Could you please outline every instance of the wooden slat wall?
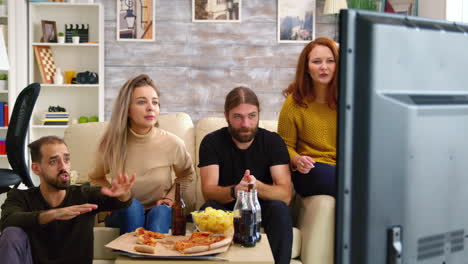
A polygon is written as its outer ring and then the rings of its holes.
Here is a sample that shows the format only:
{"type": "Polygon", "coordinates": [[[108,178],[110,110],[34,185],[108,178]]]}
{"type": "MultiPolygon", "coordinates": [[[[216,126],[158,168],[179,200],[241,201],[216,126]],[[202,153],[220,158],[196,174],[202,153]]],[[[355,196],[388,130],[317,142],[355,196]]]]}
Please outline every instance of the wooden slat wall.
{"type": "MultiPolygon", "coordinates": [[[[276,119],[284,99],[280,93],[289,83],[293,77],[298,56],[305,44],[279,44],[276,39],[277,21],[277,0],[242,0],[242,23],[191,23],[191,0],[156,0],[155,22],[156,42],[116,42],[116,0],[94,0],[104,5],[105,21],[105,76],[106,80],[105,97],[106,120],[109,119],[115,97],[120,87],[129,77],[145,72],[154,78],[162,93],[161,102],[161,112],[187,112],[195,122],[204,116],[223,116],[224,98],[228,91],[237,86],[244,85],[253,88],[261,100],[261,119],[276,119]]],[[[335,17],[322,15],[324,0],[317,0],[316,19],[316,37],[321,36],[333,37],[336,29],[335,17]]]]}

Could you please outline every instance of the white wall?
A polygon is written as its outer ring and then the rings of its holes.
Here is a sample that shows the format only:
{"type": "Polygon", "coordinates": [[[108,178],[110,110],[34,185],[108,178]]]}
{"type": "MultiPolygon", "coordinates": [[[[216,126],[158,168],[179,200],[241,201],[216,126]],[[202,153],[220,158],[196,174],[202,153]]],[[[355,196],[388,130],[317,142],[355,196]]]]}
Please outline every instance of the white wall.
{"type": "Polygon", "coordinates": [[[452,21],[464,22],[468,23],[468,0],[419,0],[418,7],[418,12],[420,17],[432,18],[437,19],[442,19],[452,21]]]}
{"type": "Polygon", "coordinates": [[[419,0],[418,5],[418,16],[423,17],[437,19],[445,19],[446,15],[446,1],[448,0],[419,0]]]}

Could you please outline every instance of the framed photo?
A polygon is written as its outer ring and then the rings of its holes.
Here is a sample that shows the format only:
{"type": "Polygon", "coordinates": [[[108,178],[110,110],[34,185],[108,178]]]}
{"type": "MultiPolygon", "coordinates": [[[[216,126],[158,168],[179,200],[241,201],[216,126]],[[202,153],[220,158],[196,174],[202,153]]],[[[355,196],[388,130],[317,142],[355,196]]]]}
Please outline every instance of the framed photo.
{"type": "Polygon", "coordinates": [[[117,41],[155,41],[155,27],[154,23],[155,19],[155,11],[154,13],[155,4],[155,0],[116,0],[117,10],[117,41]]]}
{"type": "Polygon", "coordinates": [[[418,0],[382,0],[382,1],[381,5],[384,7],[382,11],[387,12],[399,14],[412,16],[416,16],[418,15],[417,8],[418,4],[418,0]]]}
{"type": "Polygon", "coordinates": [[[278,19],[277,34],[278,42],[283,43],[305,43],[309,42],[315,38],[315,20],[316,0],[278,0],[278,19]]]}
{"type": "Polygon", "coordinates": [[[53,42],[57,42],[57,35],[56,22],[54,21],[43,20],[41,21],[42,25],[42,38],[41,42],[46,42],[48,43],[53,42]]]}
{"type": "Polygon", "coordinates": [[[195,22],[241,22],[241,4],[242,0],[192,0],[192,21],[195,22]]]}

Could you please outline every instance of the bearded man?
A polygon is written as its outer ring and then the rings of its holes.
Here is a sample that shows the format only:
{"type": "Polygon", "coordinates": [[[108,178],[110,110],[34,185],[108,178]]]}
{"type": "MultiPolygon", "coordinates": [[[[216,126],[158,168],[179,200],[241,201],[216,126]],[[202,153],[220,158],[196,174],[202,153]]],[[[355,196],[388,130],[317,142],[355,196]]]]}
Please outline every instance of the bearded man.
{"type": "Polygon", "coordinates": [[[236,201],[236,195],[239,190],[247,191],[249,183],[253,185],[257,190],[261,207],[262,224],[267,235],[276,264],[283,264],[290,263],[292,242],[292,224],[291,213],[288,205],[290,201],[292,188],[289,164],[289,155],[285,144],[279,135],[258,127],[260,110],[258,98],[251,89],[244,87],[237,87],[228,93],[225,103],[224,112],[228,126],[215,131],[205,136],[201,143],[199,151],[199,163],[202,191],[206,202],[201,209],[210,206],[217,209],[232,210],[236,201]]]}
{"type": "Polygon", "coordinates": [[[100,211],[106,211],[128,207],[131,203],[130,189],[135,179],[135,174],[130,179],[124,174],[119,175],[110,188],[91,187],[87,184],[79,186],[70,186],[70,154],[67,147],[62,139],[54,136],[47,136],[39,139],[29,144],[31,155],[31,169],[40,178],[40,186],[24,190],[13,189],[8,192],[7,198],[2,206],[2,215],[0,221],[0,228],[2,232],[0,238],[0,255],[4,263],[20,264],[43,263],[92,263],[93,255],[93,237],[94,215],[100,211]]]}

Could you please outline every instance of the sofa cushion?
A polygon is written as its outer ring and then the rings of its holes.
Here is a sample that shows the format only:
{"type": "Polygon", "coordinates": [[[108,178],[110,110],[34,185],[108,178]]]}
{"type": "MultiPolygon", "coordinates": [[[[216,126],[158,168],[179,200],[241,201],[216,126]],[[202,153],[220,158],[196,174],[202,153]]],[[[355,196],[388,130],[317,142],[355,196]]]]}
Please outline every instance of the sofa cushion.
{"type": "Polygon", "coordinates": [[[118,253],[114,252],[110,249],[105,247],[105,245],[112,241],[119,236],[119,228],[99,227],[94,227],[93,234],[94,232],[94,244],[93,242],[94,250],[94,254],[93,259],[103,259],[110,260],[115,259],[118,253]]]}
{"type": "Polygon", "coordinates": [[[334,264],[334,246],[335,216],[335,198],[327,195],[316,195],[299,199],[299,214],[297,222],[297,226],[301,231],[302,237],[301,254],[301,259],[303,263],[309,263],[334,264]]]}
{"type": "Polygon", "coordinates": [[[99,141],[108,125],[108,122],[93,122],[89,123],[72,124],[65,130],[64,139],[69,148],[72,167],[72,170],[76,172],[77,176],[76,183],[80,184],[88,181],[88,175],[92,170],[97,148],[99,141]]]}
{"type": "Polygon", "coordinates": [[[296,258],[300,256],[302,244],[302,239],[301,232],[298,228],[294,227],[293,228],[293,237],[292,246],[291,259],[296,258]]]}

